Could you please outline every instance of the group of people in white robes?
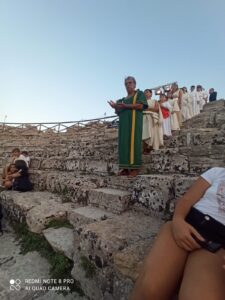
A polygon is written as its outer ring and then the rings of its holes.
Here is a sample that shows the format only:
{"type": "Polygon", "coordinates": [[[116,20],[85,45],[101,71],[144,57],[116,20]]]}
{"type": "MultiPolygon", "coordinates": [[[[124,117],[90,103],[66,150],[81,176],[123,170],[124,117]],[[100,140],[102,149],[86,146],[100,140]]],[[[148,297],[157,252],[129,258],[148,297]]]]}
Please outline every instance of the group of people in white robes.
{"type": "Polygon", "coordinates": [[[196,89],[195,86],[191,86],[190,92],[188,93],[190,98],[189,101],[191,101],[193,110],[193,114],[192,116],[198,115],[203,108],[204,106],[208,101],[208,95],[207,93],[201,85],[197,85],[196,89]]]}
{"type": "Polygon", "coordinates": [[[191,118],[200,113],[203,107],[208,100],[208,96],[205,90],[199,84],[195,90],[195,86],[192,86],[190,92],[188,92],[186,87],[179,89],[178,85],[175,82],[167,93],[167,95],[162,93],[160,97],[159,101],[151,99],[152,97],[152,92],[149,88],[144,91],[148,104],[148,109],[143,112],[143,132],[142,136],[143,144],[143,153],[148,154],[152,149],[157,150],[164,144],[164,140],[172,136],[172,131],[180,130],[183,121],[185,121],[191,118]]]}

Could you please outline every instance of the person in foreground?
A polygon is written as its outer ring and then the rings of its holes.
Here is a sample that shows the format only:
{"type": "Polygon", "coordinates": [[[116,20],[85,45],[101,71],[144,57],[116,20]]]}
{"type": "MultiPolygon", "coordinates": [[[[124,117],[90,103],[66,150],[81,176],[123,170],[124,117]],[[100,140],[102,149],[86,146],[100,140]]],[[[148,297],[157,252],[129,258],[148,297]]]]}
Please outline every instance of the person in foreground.
{"type": "Polygon", "coordinates": [[[125,85],[127,92],[127,96],[115,102],[113,101],[108,101],[111,107],[115,109],[116,112],[119,116],[119,167],[121,170],[119,175],[134,177],[139,174],[138,173],[142,163],[142,141],[143,119],[143,110],[148,108],[147,100],[143,92],[139,90],[136,90],[136,81],[134,77],[129,76],[125,80],[125,85]]]}
{"type": "Polygon", "coordinates": [[[130,299],[135,300],[172,300],[177,293],[179,300],[225,300],[225,168],[215,167],[202,174],[178,202],[176,206],[172,221],[168,222],[163,225],[155,242],[150,252],[145,260],[143,268],[137,281],[130,299]]]}

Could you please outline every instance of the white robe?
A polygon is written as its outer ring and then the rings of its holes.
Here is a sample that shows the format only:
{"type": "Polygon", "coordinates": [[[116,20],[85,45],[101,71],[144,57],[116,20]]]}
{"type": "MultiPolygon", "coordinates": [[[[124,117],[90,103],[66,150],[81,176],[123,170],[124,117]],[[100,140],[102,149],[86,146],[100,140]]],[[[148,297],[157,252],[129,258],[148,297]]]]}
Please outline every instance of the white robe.
{"type": "Polygon", "coordinates": [[[177,112],[181,111],[180,110],[178,103],[178,99],[169,99],[168,101],[171,107],[171,112],[170,116],[171,124],[171,130],[180,130],[180,127],[177,115],[177,112]]]}
{"type": "Polygon", "coordinates": [[[208,101],[208,94],[204,89],[202,92],[202,97],[204,102],[203,103],[203,108],[204,106],[208,101]]]}
{"type": "Polygon", "coordinates": [[[200,112],[200,104],[198,96],[196,91],[192,91],[194,92],[190,92],[189,95],[191,97],[193,106],[193,116],[198,115],[200,112]]]}
{"type": "Polygon", "coordinates": [[[200,111],[203,110],[203,107],[205,103],[205,100],[203,98],[204,96],[202,91],[197,91],[196,94],[198,104],[199,102],[199,107],[200,111]]]}
{"type": "Polygon", "coordinates": [[[185,121],[191,118],[189,106],[189,97],[188,93],[183,93],[182,98],[182,107],[181,109],[184,122],[185,121]]]}
{"type": "MultiPolygon", "coordinates": [[[[169,116],[168,118],[164,119],[163,117],[163,134],[167,136],[172,136],[171,127],[171,120],[169,116]]],[[[168,109],[170,112],[171,113],[173,109],[172,108],[171,103],[170,105],[169,101],[165,101],[167,102],[162,103],[162,106],[168,109]]]]}
{"type": "MultiPolygon", "coordinates": [[[[163,118],[160,106],[159,108],[159,112],[154,112],[145,110],[143,113],[143,129],[142,138],[148,146],[151,146],[154,150],[158,150],[160,146],[163,146],[163,126],[162,128],[163,118]]],[[[149,108],[154,108],[156,100],[147,100],[149,108]]]]}
{"type": "Polygon", "coordinates": [[[193,109],[193,99],[190,95],[190,93],[187,93],[188,97],[188,106],[190,118],[192,118],[194,116],[193,109]]]}

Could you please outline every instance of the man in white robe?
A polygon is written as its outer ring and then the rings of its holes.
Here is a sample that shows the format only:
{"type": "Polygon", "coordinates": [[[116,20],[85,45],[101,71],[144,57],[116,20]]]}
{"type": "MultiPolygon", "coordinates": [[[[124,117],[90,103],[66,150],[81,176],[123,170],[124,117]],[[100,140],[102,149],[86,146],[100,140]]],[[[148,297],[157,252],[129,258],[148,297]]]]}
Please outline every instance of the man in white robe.
{"type": "Polygon", "coordinates": [[[195,89],[195,86],[193,85],[190,90],[189,95],[190,96],[193,107],[193,116],[198,115],[200,112],[200,107],[199,103],[200,104],[199,100],[197,96],[197,93],[195,89]]]}

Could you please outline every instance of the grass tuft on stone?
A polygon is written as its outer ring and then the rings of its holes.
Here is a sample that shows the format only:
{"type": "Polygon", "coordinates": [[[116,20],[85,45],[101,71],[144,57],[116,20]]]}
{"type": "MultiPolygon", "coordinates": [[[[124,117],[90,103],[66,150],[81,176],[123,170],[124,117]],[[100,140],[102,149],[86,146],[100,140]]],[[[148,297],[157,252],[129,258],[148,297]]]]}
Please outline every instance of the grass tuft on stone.
{"type": "Polygon", "coordinates": [[[80,260],[81,260],[80,264],[82,268],[85,272],[85,277],[90,279],[94,277],[96,273],[96,268],[94,263],[90,261],[87,257],[83,256],[81,256],[80,260]]]}
{"type": "Polygon", "coordinates": [[[73,227],[71,223],[66,219],[64,220],[60,219],[58,220],[54,219],[50,221],[49,222],[45,227],[46,229],[49,228],[56,228],[65,227],[73,229],[73,227]]]}
{"type": "MultiPolygon", "coordinates": [[[[21,251],[19,252],[24,255],[29,252],[36,251],[49,262],[50,266],[50,274],[51,278],[64,280],[67,279],[71,279],[71,271],[73,267],[73,261],[68,258],[63,254],[59,252],[55,252],[44,236],[39,234],[35,233],[29,231],[26,222],[21,223],[17,223],[13,222],[12,225],[19,241],[21,251]]],[[[82,290],[79,282],[74,279],[74,282],[69,285],[71,294],[73,292],[77,292],[81,296],[85,296],[82,290]]],[[[58,293],[68,294],[68,291],[61,291],[58,293]]]]}

